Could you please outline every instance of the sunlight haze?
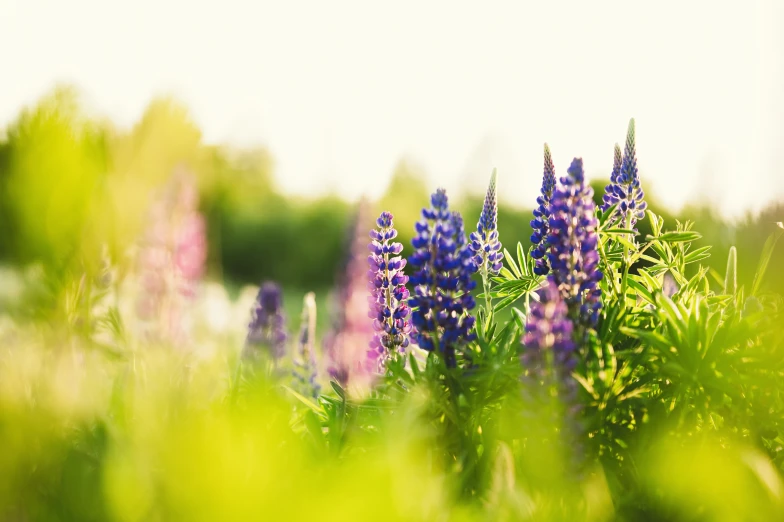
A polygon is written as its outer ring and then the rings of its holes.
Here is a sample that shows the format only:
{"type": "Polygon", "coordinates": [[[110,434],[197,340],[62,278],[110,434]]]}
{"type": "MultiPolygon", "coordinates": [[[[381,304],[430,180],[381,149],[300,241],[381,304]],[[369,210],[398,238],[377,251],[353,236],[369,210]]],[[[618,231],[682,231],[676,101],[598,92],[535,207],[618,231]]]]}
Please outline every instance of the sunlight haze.
{"type": "Polygon", "coordinates": [[[0,44],[4,61],[0,84],[0,125],[5,126],[59,82],[76,85],[91,110],[124,126],[132,127],[154,96],[172,94],[188,106],[208,143],[267,147],[274,158],[276,182],[287,192],[308,195],[335,192],[353,200],[362,194],[381,195],[398,161],[405,158],[422,168],[431,186],[442,185],[454,193],[482,190],[493,167],[498,167],[501,199],[511,204],[531,207],[540,185],[542,144],[548,141],[560,173],[574,156],[583,156],[588,176],[609,178],[613,143],[623,141],[630,116],[636,118],[638,159],[643,187],[673,208],[706,199],[734,217],[784,196],[779,166],[784,162],[784,38],[781,33],[784,5],[781,1],[541,2],[490,2],[479,4],[405,1],[386,3],[341,0],[333,2],[167,2],[140,0],[135,2],[0,0],[0,44]]]}

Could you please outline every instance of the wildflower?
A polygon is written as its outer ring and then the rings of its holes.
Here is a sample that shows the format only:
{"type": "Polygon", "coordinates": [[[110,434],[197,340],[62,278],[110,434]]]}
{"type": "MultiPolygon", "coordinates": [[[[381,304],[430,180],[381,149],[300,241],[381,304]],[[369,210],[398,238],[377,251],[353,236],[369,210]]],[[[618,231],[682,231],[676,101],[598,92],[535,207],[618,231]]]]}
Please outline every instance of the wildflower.
{"type": "Polygon", "coordinates": [[[371,322],[367,320],[367,229],[365,224],[370,219],[368,203],[363,199],[359,206],[348,235],[349,241],[345,265],[338,277],[337,287],[333,297],[335,302],[333,308],[337,313],[332,319],[333,326],[324,339],[324,353],[327,360],[327,373],[345,389],[350,382],[356,384],[358,388],[363,388],[370,384],[374,372],[368,364],[367,348],[375,333],[371,322]]]}
{"type": "MultiPolygon", "coordinates": [[[[647,204],[644,200],[644,192],[641,187],[637,166],[635,140],[635,122],[632,118],[629,123],[626,142],[620,168],[615,178],[606,188],[603,209],[607,209],[614,204],[618,204],[615,216],[611,218],[611,222],[625,228],[633,229],[637,221],[644,218],[647,204]]],[[[616,146],[614,165],[618,163],[618,147],[616,146]]]]}
{"type": "Polygon", "coordinates": [[[581,326],[592,327],[596,325],[601,307],[601,291],[598,285],[603,276],[598,267],[599,256],[597,249],[597,222],[592,188],[585,182],[582,159],[575,158],[567,171],[567,175],[561,178],[561,187],[557,188],[553,196],[549,221],[548,245],[550,245],[549,260],[552,270],[551,274],[569,308],[571,319],[581,326]]]}
{"type": "Polygon", "coordinates": [[[158,340],[175,343],[182,342],[188,335],[188,301],[193,298],[204,270],[207,252],[206,229],[203,217],[198,210],[198,193],[192,176],[180,170],[169,181],[162,195],[154,201],[149,213],[149,223],[141,244],[139,254],[140,282],[141,293],[137,303],[137,316],[144,321],[148,336],[158,340]]]}
{"type": "Polygon", "coordinates": [[[547,350],[551,351],[553,366],[558,375],[558,380],[568,389],[574,381],[569,377],[577,362],[576,345],[572,338],[573,324],[568,315],[569,310],[566,303],[562,298],[557,284],[551,275],[538,292],[539,301],[532,302],[530,313],[526,322],[523,343],[525,348],[521,358],[523,365],[526,370],[530,387],[535,387],[547,380],[548,364],[547,350]]]}
{"type": "Polygon", "coordinates": [[[477,271],[470,246],[466,240],[462,218],[458,212],[450,213],[448,206],[448,199],[444,189],[439,189],[431,197],[431,207],[422,210],[423,219],[415,224],[417,234],[412,241],[415,251],[409,260],[414,269],[411,280],[415,287],[414,295],[410,300],[411,306],[416,308],[412,313],[412,321],[418,332],[417,343],[423,350],[440,352],[449,367],[456,366],[456,352],[461,345],[473,339],[472,329],[475,319],[469,314],[475,304],[470,292],[476,284],[470,277],[477,271]]]}
{"type": "Polygon", "coordinates": [[[607,212],[612,205],[618,202],[618,197],[615,195],[614,188],[618,181],[618,179],[622,165],[622,152],[620,146],[616,143],[614,146],[614,157],[613,166],[610,177],[610,183],[605,188],[605,193],[603,196],[603,203],[601,207],[602,212],[607,212]]]}
{"type": "Polygon", "coordinates": [[[260,347],[266,349],[273,360],[277,361],[285,355],[285,348],[287,336],[285,329],[286,320],[282,308],[282,291],[278,284],[269,281],[262,284],[251,312],[252,319],[249,325],[245,348],[242,355],[244,359],[259,358],[260,347]]]}
{"type": "Polygon", "coordinates": [[[304,296],[300,330],[298,342],[297,356],[294,361],[294,376],[302,392],[313,397],[317,397],[320,391],[315,353],[316,304],[314,292],[309,292],[304,296]]]}
{"type": "Polygon", "coordinates": [[[376,223],[379,229],[370,231],[371,241],[370,245],[371,254],[367,257],[370,268],[368,272],[370,295],[368,299],[370,309],[368,316],[373,319],[373,327],[376,332],[370,344],[371,349],[367,356],[378,366],[386,357],[399,351],[404,351],[409,344],[409,334],[412,328],[409,320],[410,310],[407,304],[409,292],[405,285],[409,279],[403,271],[407,261],[399,256],[403,249],[402,243],[391,241],[398,235],[393,225],[393,215],[388,212],[382,212],[376,223]]]}
{"type": "Polygon", "coordinates": [[[493,170],[484,203],[483,209],[477,224],[477,230],[470,235],[472,249],[474,253],[474,262],[477,268],[496,276],[501,271],[503,255],[500,251],[502,246],[498,236],[497,221],[497,213],[498,209],[496,189],[496,170],[493,170]]]}
{"type": "MultiPolygon", "coordinates": [[[[526,321],[523,343],[524,350],[520,360],[525,370],[523,386],[527,408],[541,414],[551,413],[549,400],[554,396],[558,398],[558,403],[563,409],[563,420],[566,429],[562,431],[561,440],[576,458],[573,464],[579,464],[581,452],[579,448],[579,437],[584,431],[580,418],[581,406],[579,402],[577,381],[571,375],[578,363],[577,346],[573,338],[574,325],[569,316],[569,308],[563,298],[553,275],[549,275],[543,287],[538,292],[539,300],[532,303],[530,313],[526,321]]],[[[557,425],[558,419],[540,419],[534,424],[543,424],[538,428],[545,428],[551,423],[557,425]]]]}
{"type": "Polygon", "coordinates": [[[535,259],[534,273],[538,275],[548,275],[550,268],[548,262],[547,253],[548,247],[547,238],[549,230],[549,218],[551,210],[551,201],[556,184],[554,168],[549,147],[546,143],[544,146],[544,168],[541,195],[537,199],[538,207],[533,212],[534,218],[530,223],[533,229],[533,233],[530,237],[534,247],[531,252],[531,256],[535,259]]]}

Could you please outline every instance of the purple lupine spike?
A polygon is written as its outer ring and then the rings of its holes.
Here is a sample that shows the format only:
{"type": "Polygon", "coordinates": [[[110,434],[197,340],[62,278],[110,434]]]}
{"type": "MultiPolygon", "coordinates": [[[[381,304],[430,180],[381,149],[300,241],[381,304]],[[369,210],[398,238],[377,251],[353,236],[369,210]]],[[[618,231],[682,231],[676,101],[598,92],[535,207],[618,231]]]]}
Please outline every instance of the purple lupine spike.
{"type": "Polygon", "coordinates": [[[566,427],[564,443],[568,445],[575,456],[583,453],[577,448],[583,428],[580,418],[581,407],[578,396],[578,384],[572,374],[578,362],[577,346],[573,338],[574,325],[569,316],[569,308],[563,298],[552,273],[538,292],[539,300],[532,302],[530,312],[526,320],[525,333],[522,342],[524,346],[521,361],[525,372],[523,378],[523,389],[525,398],[528,404],[535,409],[546,408],[554,387],[559,402],[564,409],[566,427]]]}
{"type": "Polygon", "coordinates": [[[248,328],[248,333],[243,354],[243,359],[259,358],[261,349],[267,350],[272,359],[276,361],[285,356],[285,349],[287,337],[285,328],[286,322],[282,307],[282,292],[280,286],[276,283],[268,281],[262,284],[251,312],[252,318],[248,328]]]}
{"type": "Polygon", "coordinates": [[[139,257],[140,286],[142,291],[137,304],[137,315],[144,322],[143,327],[147,336],[159,341],[183,345],[188,335],[188,302],[194,298],[204,269],[207,253],[206,228],[204,220],[198,209],[198,192],[193,176],[184,170],[176,170],[160,196],[156,198],[150,208],[149,223],[140,246],[139,257]]]}
{"type": "MultiPolygon", "coordinates": [[[[611,183],[606,187],[603,199],[603,210],[605,211],[613,205],[618,205],[610,222],[614,225],[624,228],[634,228],[637,221],[644,218],[647,204],[644,200],[644,192],[641,186],[637,166],[635,136],[635,122],[632,118],[629,123],[626,142],[622,159],[614,180],[611,174],[611,183]]],[[[613,173],[615,173],[618,162],[619,149],[616,144],[613,173]]]]}
{"type": "Polygon", "coordinates": [[[320,390],[317,367],[315,356],[316,301],[314,292],[309,292],[304,296],[300,330],[298,341],[298,352],[294,362],[293,375],[300,391],[307,396],[318,397],[320,390]]]}
{"type": "Polygon", "coordinates": [[[367,363],[367,345],[375,335],[371,322],[367,320],[367,223],[371,217],[369,203],[363,199],[359,205],[348,235],[350,239],[344,268],[338,277],[338,282],[335,294],[335,309],[337,313],[333,320],[333,326],[324,338],[324,351],[329,376],[345,388],[350,385],[361,390],[370,385],[374,372],[367,363]]]}
{"type": "Polygon", "coordinates": [[[550,268],[547,256],[548,247],[547,238],[549,230],[549,218],[551,210],[551,201],[556,184],[554,168],[549,147],[545,142],[544,147],[544,167],[541,194],[537,199],[538,206],[533,212],[534,218],[530,223],[533,229],[531,237],[531,241],[534,247],[531,252],[531,256],[535,259],[534,273],[538,275],[548,275],[550,268]]]}
{"type": "Polygon", "coordinates": [[[422,210],[423,219],[415,224],[416,235],[411,242],[415,250],[409,260],[414,270],[410,280],[415,286],[415,291],[409,302],[413,308],[412,321],[417,330],[417,343],[423,350],[440,352],[449,367],[456,366],[456,354],[459,347],[473,339],[472,329],[475,319],[469,314],[475,304],[470,292],[476,283],[470,278],[476,271],[473,255],[465,236],[462,218],[458,212],[450,213],[448,206],[448,199],[444,189],[438,189],[431,197],[431,207],[422,210]]]}
{"type": "Polygon", "coordinates": [[[610,183],[605,188],[605,193],[603,196],[603,203],[601,207],[602,212],[606,212],[613,204],[617,203],[618,199],[614,192],[614,186],[617,184],[621,169],[622,163],[622,152],[620,146],[616,143],[614,147],[614,155],[613,168],[610,177],[610,183]]]}
{"type": "Polygon", "coordinates": [[[405,350],[409,343],[409,334],[412,328],[409,320],[410,310],[408,306],[409,292],[405,285],[409,279],[402,271],[408,262],[399,255],[403,249],[402,243],[392,241],[397,235],[392,214],[388,212],[382,212],[376,223],[378,228],[370,231],[371,241],[370,245],[371,254],[367,257],[370,268],[368,272],[370,296],[368,300],[370,308],[368,315],[373,321],[373,327],[376,332],[370,344],[371,349],[368,353],[369,359],[377,368],[381,367],[387,358],[405,350]]]}
{"type": "Polygon", "coordinates": [[[521,357],[522,362],[532,386],[544,381],[548,372],[546,350],[552,350],[554,367],[559,374],[559,383],[571,379],[570,374],[576,365],[577,361],[576,345],[572,337],[573,331],[573,324],[568,315],[569,311],[566,303],[562,298],[558,287],[552,275],[547,278],[543,287],[538,290],[539,301],[532,302],[530,312],[526,322],[523,342],[525,349],[521,357]]]}
{"type": "Polygon", "coordinates": [[[598,267],[599,257],[597,249],[597,222],[592,188],[585,182],[582,158],[575,158],[567,171],[567,175],[561,178],[561,185],[554,193],[551,206],[548,241],[550,248],[548,256],[552,270],[551,274],[569,308],[571,318],[576,324],[591,328],[596,325],[602,304],[599,283],[603,276],[598,267]]]}
{"type": "Polygon", "coordinates": [[[498,207],[496,189],[496,169],[492,173],[485,199],[483,209],[477,227],[477,231],[470,234],[471,246],[474,253],[474,263],[478,269],[485,269],[489,274],[496,275],[501,271],[503,255],[500,251],[502,247],[498,234],[497,219],[498,207]]]}

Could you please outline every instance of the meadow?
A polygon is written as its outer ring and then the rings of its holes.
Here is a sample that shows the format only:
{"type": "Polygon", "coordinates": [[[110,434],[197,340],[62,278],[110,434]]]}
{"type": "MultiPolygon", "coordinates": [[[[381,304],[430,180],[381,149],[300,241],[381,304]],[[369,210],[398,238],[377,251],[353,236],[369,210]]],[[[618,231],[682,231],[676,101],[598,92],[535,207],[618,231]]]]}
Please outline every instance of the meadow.
{"type": "Polygon", "coordinates": [[[578,150],[570,165],[553,165],[548,145],[536,170],[543,188],[526,211],[497,204],[505,172],[488,172],[484,197],[464,196],[456,186],[431,191],[415,169],[402,162],[384,198],[352,205],[334,195],[311,201],[283,196],[274,188],[270,153],[204,145],[186,110],[170,99],[153,102],[135,128],[125,131],[84,113],[73,90],[61,89],[21,113],[0,144],[0,519],[11,521],[328,520],[648,520],[763,521],[784,519],[784,344],[781,204],[737,222],[722,221],[716,208],[691,207],[674,216],[645,194],[644,158],[637,159],[635,121],[622,128],[604,180],[589,180],[578,150]]]}

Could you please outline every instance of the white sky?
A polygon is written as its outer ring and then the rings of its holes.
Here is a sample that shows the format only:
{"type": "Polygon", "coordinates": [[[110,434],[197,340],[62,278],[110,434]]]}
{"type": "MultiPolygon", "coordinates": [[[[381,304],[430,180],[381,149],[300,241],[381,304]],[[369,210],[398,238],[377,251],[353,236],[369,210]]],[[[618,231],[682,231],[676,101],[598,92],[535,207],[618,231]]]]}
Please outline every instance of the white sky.
{"type": "Polygon", "coordinates": [[[623,141],[628,118],[636,117],[639,161],[643,184],[674,208],[698,197],[709,197],[731,216],[784,196],[781,166],[784,162],[784,6],[782,0],[734,1],[719,0],[478,2],[376,1],[208,1],[0,0],[0,127],[11,121],[23,105],[32,104],[58,82],[71,82],[81,88],[92,109],[130,127],[155,95],[174,94],[188,105],[208,142],[267,146],[275,157],[278,183],[287,191],[311,195],[333,189],[353,199],[363,192],[381,194],[397,161],[405,156],[423,167],[433,188],[441,184],[451,192],[482,189],[493,167],[498,167],[501,199],[531,207],[541,181],[541,143],[549,142],[560,173],[574,156],[583,156],[588,176],[609,176],[613,143],[623,141]]]}

